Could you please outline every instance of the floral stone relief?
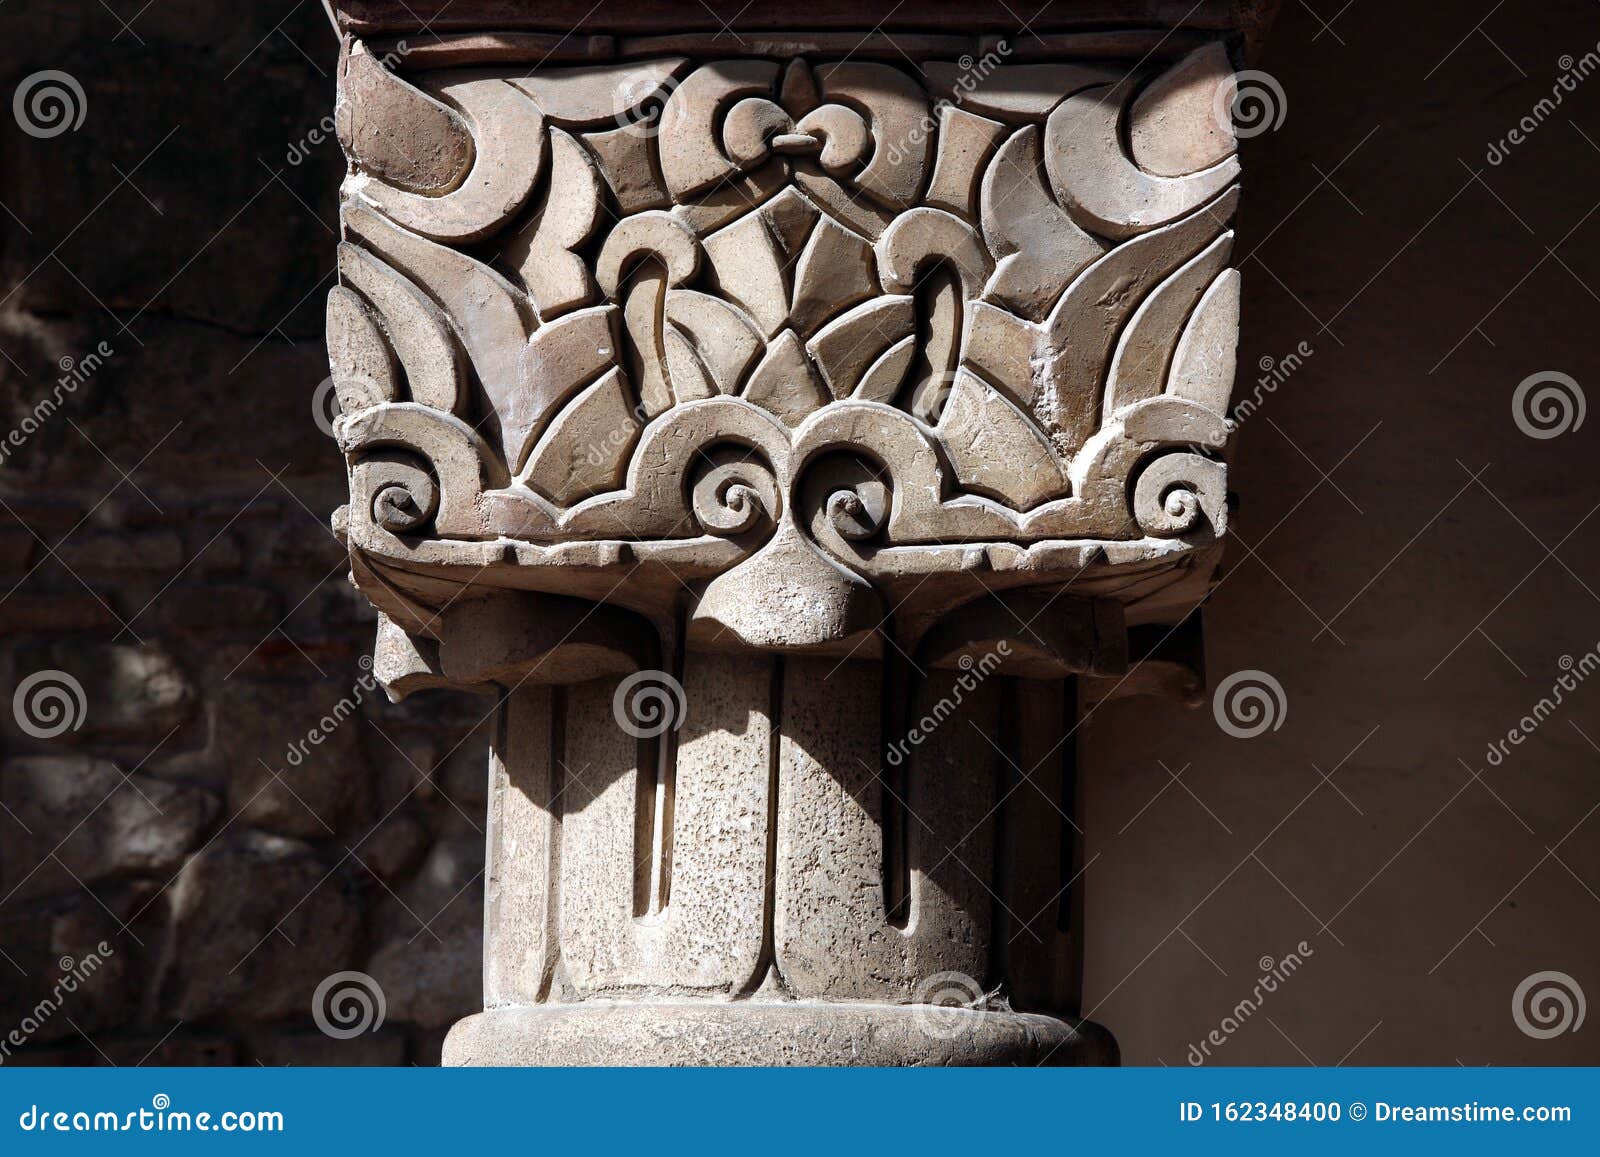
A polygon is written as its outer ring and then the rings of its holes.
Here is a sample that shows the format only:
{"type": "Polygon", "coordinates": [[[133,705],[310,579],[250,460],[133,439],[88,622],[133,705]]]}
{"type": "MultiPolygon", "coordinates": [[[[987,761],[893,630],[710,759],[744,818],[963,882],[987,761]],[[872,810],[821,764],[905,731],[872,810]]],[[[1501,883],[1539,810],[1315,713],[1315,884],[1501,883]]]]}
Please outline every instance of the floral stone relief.
{"type": "Polygon", "coordinates": [[[1238,317],[1238,275],[1229,265],[1239,168],[1227,113],[1234,78],[1224,44],[1185,32],[1176,51],[1104,52],[1153,39],[1139,32],[1081,60],[946,52],[954,36],[912,38],[915,54],[772,35],[733,57],[691,37],[582,62],[519,66],[514,35],[465,36],[406,56],[346,35],[337,121],[349,162],[328,338],[351,501],[335,516],[357,586],[381,612],[374,669],[395,697],[423,687],[487,687],[500,697],[490,768],[483,1011],[451,1029],[446,1063],[1091,1063],[1115,1056],[1104,1032],[1076,1019],[1069,758],[1081,676],[1093,695],[1199,688],[1193,633],[1176,631],[1210,590],[1227,524],[1225,449],[1238,317]],[[1191,648],[1129,668],[1146,626],[1191,648]]]}

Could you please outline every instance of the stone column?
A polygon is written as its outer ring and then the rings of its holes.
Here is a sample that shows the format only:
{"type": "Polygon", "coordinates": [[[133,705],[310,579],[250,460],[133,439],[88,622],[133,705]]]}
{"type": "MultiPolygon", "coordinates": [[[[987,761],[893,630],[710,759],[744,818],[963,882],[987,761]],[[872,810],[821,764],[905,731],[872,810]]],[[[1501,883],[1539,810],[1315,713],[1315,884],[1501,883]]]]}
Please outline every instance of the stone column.
{"type": "Polygon", "coordinates": [[[858,5],[753,5],[730,31],[677,7],[533,3],[336,1],[342,48],[337,123],[350,164],[327,332],[352,496],[335,517],[357,585],[381,613],[374,667],[394,696],[441,686],[488,689],[499,698],[491,768],[483,1012],[456,1025],[444,1049],[449,1064],[1108,1063],[1116,1053],[1106,1033],[1078,1019],[1073,734],[1082,701],[1134,691],[1197,692],[1197,634],[1178,630],[1212,584],[1227,517],[1225,465],[1240,280],[1229,263],[1239,170],[1230,118],[1234,62],[1255,30],[1232,5],[1201,3],[1178,28],[1107,30],[1108,13],[1148,21],[1149,4],[1080,5],[1093,32],[1055,24],[1008,37],[988,6],[933,0],[876,29],[858,5]]]}

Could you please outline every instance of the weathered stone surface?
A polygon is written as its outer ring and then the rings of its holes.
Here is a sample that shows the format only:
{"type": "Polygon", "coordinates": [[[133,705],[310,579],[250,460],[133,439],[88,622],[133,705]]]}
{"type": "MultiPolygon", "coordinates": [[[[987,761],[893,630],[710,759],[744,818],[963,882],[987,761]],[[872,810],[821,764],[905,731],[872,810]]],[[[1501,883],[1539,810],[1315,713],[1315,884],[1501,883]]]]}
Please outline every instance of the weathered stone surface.
{"type": "Polygon", "coordinates": [[[925,1007],[750,1003],[739,1008],[712,1004],[647,1004],[598,1002],[586,1007],[540,1006],[482,1011],[457,1025],[445,1043],[444,1064],[460,1066],[553,1065],[570,1066],[884,1066],[905,1064],[911,1056],[930,1066],[1077,1066],[1116,1063],[1116,1046],[1102,1030],[1087,1022],[1079,1029],[1047,1016],[925,1007]]]}
{"type": "Polygon", "coordinates": [[[13,758],[0,764],[0,799],[20,830],[9,833],[0,848],[0,885],[13,899],[72,889],[117,875],[140,874],[166,877],[177,868],[186,852],[195,846],[219,812],[219,798],[199,788],[160,780],[145,774],[125,775],[115,764],[85,756],[36,756],[13,758]]]}
{"type": "Polygon", "coordinates": [[[118,1024],[128,1016],[137,993],[134,988],[135,967],[129,959],[133,943],[122,936],[115,919],[89,894],[80,892],[24,906],[14,897],[0,908],[0,943],[5,944],[7,981],[0,988],[0,1019],[32,1045],[78,1038],[79,1029],[92,1034],[118,1024]]]}
{"type": "Polygon", "coordinates": [[[154,743],[192,718],[199,698],[189,676],[170,652],[154,644],[110,643],[72,639],[40,644],[26,644],[17,650],[17,669],[24,674],[42,671],[63,671],[83,688],[82,726],[66,734],[82,738],[97,737],[154,743]]]}
{"type": "MultiPolygon", "coordinates": [[[[492,1010],[459,1023],[445,1046],[447,1063],[1031,1063],[1115,1056],[1070,1023],[1073,940],[1057,935],[1012,954],[1011,901],[1068,891],[1073,864],[1043,823],[1029,828],[1026,854],[1010,846],[1013,752],[1060,748],[1071,725],[1005,684],[1127,672],[1126,603],[1179,622],[1207,591],[1226,521],[1222,380],[1235,274],[1227,271],[1238,164],[1205,99],[1230,77],[1221,36],[1155,55],[1147,38],[1103,34],[1078,57],[981,63],[936,37],[896,59],[797,34],[743,44],[635,40],[628,59],[517,72],[515,39],[491,35],[444,44],[430,64],[379,76],[358,30],[347,32],[344,100],[413,137],[425,165],[472,134],[472,175],[459,186],[422,198],[374,124],[365,143],[348,139],[340,286],[328,298],[329,343],[351,492],[337,517],[356,585],[380,613],[374,671],[394,695],[455,684],[502,695],[488,780],[487,886],[479,887],[476,854],[439,843],[384,907],[370,965],[397,1019],[437,1028],[480,1000],[492,1010]],[[463,115],[441,121],[436,94],[463,115]],[[482,993],[470,962],[485,954],[482,993]]],[[[372,835],[377,874],[398,874],[413,845],[399,825],[372,835]]],[[[428,806],[455,800],[418,782],[428,806]]]]}
{"type": "Polygon", "coordinates": [[[263,1021],[307,1015],[315,988],[326,975],[350,968],[361,932],[361,917],[350,879],[333,863],[300,841],[253,832],[239,832],[213,842],[184,865],[170,891],[171,925],[163,956],[158,995],[162,1014],[186,1021],[224,1014],[241,1021],[263,1021]]]}
{"type": "Polygon", "coordinates": [[[423,863],[411,884],[400,890],[399,900],[385,908],[391,932],[380,944],[366,968],[384,990],[389,1018],[432,1028],[444,1027],[482,1006],[481,968],[483,936],[482,844],[476,839],[438,843],[423,863]]]}
{"type": "Polygon", "coordinates": [[[283,600],[277,592],[261,587],[215,583],[203,585],[174,587],[170,601],[163,599],[160,605],[160,621],[176,629],[246,635],[255,640],[281,620],[283,600]]]}
{"type": "Polygon", "coordinates": [[[114,532],[91,533],[86,531],[74,536],[56,549],[56,554],[64,565],[86,573],[149,570],[172,574],[184,563],[184,547],[180,536],[172,531],[156,531],[140,533],[114,532]]]}
{"type": "Polygon", "coordinates": [[[383,821],[369,834],[353,845],[353,859],[384,881],[393,881],[409,872],[428,848],[429,833],[425,825],[414,816],[406,812],[400,812],[383,821]]]}
{"type": "Polygon", "coordinates": [[[228,812],[242,825],[308,839],[327,839],[363,818],[368,787],[360,771],[366,766],[362,737],[363,706],[383,697],[371,677],[348,684],[320,680],[293,687],[233,677],[221,691],[211,709],[211,744],[204,762],[225,777],[228,812]]]}

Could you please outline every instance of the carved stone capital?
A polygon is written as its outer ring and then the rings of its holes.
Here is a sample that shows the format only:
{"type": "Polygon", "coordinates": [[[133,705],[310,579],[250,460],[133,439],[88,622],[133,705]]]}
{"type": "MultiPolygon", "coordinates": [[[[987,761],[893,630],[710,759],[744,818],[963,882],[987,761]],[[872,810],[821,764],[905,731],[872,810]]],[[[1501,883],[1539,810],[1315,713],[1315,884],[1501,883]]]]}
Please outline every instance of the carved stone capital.
{"type": "MultiPolygon", "coordinates": [[[[936,2],[922,30],[854,31],[825,3],[807,34],[773,27],[775,5],[757,4],[743,36],[662,22],[654,8],[551,35],[551,5],[459,1],[438,9],[342,0],[338,129],[350,163],[327,334],[351,499],[336,517],[358,586],[382,613],[376,670],[394,695],[433,686],[493,686],[506,697],[495,756],[486,1012],[451,1037],[455,1061],[785,1060],[989,1061],[1088,1058],[1095,1046],[1066,1022],[1001,1009],[1070,1014],[1071,936],[1049,920],[1048,944],[1012,901],[1053,902],[1072,867],[1057,823],[1029,828],[1003,796],[1005,758],[1071,822],[1061,746],[1071,734],[1073,677],[1123,678],[1131,628],[1182,622],[1209,591],[1227,524],[1226,449],[1240,282],[1230,262],[1239,173],[1231,118],[1233,59],[1257,6],[1197,5],[1177,29],[1106,31],[1105,12],[1013,42],[936,2]],[[926,1008],[928,977],[967,977],[974,1036],[917,1030],[903,1007],[926,1008]],[[632,713],[640,690],[669,723],[653,731],[632,713]],[[613,1012],[616,1001],[654,1009],[643,1019],[613,1012]]],[[[1142,23],[1149,5],[1098,5],[1142,23]]]]}

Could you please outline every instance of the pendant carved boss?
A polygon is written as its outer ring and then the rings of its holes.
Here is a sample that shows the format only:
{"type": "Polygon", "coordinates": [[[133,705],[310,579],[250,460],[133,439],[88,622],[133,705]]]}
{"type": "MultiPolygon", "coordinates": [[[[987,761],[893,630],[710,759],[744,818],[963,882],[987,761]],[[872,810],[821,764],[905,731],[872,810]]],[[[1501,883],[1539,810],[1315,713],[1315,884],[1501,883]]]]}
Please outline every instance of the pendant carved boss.
{"type": "MultiPolygon", "coordinates": [[[[873,655],[888,611],[914,636],[975,594],[1052,584],[1122,607],[1129,623],[1174,620],[1204,596],[1226,523],[1224,447],[1237,326],[1239,277],[1229,264],[1239,168],[1226,111],[1232,67],[1217,43],[1162,62],[1035,63],[664,57],[533,69],[505,66],[396,71],[355,40],[342,60],[338,124],[351,166],[343,188],[339,283],[327,300],[328,339],[352,500],[335,520],[351,551],[353,578],[381,611],[379,672],[392,687],[495,681],[560,638],[585,676],[629,631],[593,609],[663,620],[690,590],[687,644],[873,655]],[[542,591],[540,623],[472,632],[466,589],[542,591]],[[449,621],[474,638],[453,655],[449,621]]],[[[537,681],[574,678],[556,659],[537,681]]]]}

